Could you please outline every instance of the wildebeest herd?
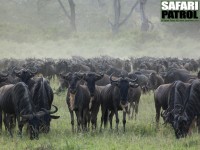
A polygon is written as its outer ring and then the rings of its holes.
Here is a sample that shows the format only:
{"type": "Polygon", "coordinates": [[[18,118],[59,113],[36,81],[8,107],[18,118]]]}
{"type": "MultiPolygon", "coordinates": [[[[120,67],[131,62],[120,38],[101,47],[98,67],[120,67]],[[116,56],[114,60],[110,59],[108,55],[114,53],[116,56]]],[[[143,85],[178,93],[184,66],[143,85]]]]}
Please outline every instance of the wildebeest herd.
{"type": "Polygon", "coordinates": [[[0,67],[1,71],[0,78],[0,130],[2,130],[2,125],[4,122],[5,128],[9,133],[13,137],[12,130],[18,124],[19,135],[22,136],[22,129],[25,124],[30,135],[30,139],[38,139],[39,132],[48,133],[50,130],[50,123],[52,119],[57,119],[61,116],[52,115],[58,111],[57,106],[53,105],[54,94],[58,94],[63,90],[67,89],[66,101],[69,111],[71,119],[72,132],[88,131],[91,125],[91,130],[97,130],[97,120],[98,114],[101,109],[101,114],[100,131],[102,131],[102,126],[106,127],[108,120],[112,130],[112,120],[115,115],[116,121],[116,129],[118,132],[119,116],[118,111],[122,109],[123,115],[123,130],[125,133],[126,115],[131,119],[135,116],[135,120],[138,113],[138,108],[141,94],[147,94],[151,89],[154,93],[156,116],[156,125],[159,129],[159,119],[161,115],[165,123],[171,124],[177,138],[184,137],[188,134],[192,123],[195,122],[199,130],[200,128],[200,72],[198,72],[200,65],[200,60],[171,58],[154,58],[148,57],[136,58],[132,58],[124,60],[105,56],[87,59],[77,56],[75,56],[70,59],[37,59],[33,58],[24,60],[12,59],[4,59],[0,60],[0,67]],[[55,78],[59,78],[59,88],[55,91],[52,90],[49,81],[55,78]],[[74,127],[76,122],[77,128],[74,127]]]}

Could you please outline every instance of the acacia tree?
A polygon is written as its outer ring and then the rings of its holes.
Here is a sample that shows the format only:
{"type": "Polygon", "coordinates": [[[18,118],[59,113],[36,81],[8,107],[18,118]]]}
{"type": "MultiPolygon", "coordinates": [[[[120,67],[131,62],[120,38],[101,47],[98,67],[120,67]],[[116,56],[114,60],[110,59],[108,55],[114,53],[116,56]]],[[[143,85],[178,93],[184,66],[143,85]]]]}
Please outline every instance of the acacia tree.
{"type": "Polygon", "coordinates": [[[140,0],[140,11],[142,24],[141,25],[141,31],[147,31],[150,29],[150,25],[153,29],[153,24],[149,21],[145,13],[145,7],[147,0],[140,0]]]}
{"type": "Polygon", "coordinates": [[[75,5],[74,0],[68,0],[68,1],[70,8],[70,13],[68,13],[68,12],[63,4],[61,0],[58,0],[58,2],[60,5],[66,16],[70,21],[70,23],[72,31],[76,31],[76,20],[75,5]]]}
{"type": "Polygon", "coordinates": [[[115,35],[119,30],[120,26],[121,26],[129,19],[132,14],[134,9],[135,9],[138,4],[140,5],[140,12],[142,21],[141,28],[142,31],[146,31],[149,30],[149,25],[150,21],[148,19],[145,14],[144,8],[147,0],[137,0],[132,7],[130,11],[124,19],[122,21],[120,16],[121,14],[121,0],[113,0],[114,17],[114,23],[112,23],[109,19],[110,26],[111,24],[112,31],[115,35]]]}

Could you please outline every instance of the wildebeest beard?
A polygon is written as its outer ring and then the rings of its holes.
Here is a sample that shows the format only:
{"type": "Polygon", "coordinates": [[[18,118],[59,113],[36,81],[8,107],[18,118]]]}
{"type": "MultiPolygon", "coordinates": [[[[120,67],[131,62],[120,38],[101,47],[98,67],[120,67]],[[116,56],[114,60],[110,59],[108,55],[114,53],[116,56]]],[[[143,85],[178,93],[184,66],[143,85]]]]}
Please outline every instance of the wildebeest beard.
{"type": "Polygon", "coordinates": [[[91,96],[90,99],[89,105],[89,109],[90,111],[92,107],[92,103],[94,99],[94,96],[91,96]]]}
{"type": "Polygon", "coordinates": [[[75,94],[70,93],[70,108],[73,112],[74,109],[75,99],[75,94]]]}

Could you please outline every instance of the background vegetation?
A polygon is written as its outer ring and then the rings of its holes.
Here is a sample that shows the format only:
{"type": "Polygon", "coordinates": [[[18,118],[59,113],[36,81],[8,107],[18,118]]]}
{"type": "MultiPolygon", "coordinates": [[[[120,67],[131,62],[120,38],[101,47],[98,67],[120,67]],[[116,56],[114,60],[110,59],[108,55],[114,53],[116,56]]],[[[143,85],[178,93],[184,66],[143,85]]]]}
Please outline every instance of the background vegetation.
{"type": "MultiPolygon", "coordinates": [[[[146,32],[141,32],[141,19],[139,6],[136,7],[128,21],[120,27],[118,34],[113,35],[110,24],[108,22],[109,19],[113,22],[114,17],[113,0],[100,0],[105,5],[99,6],[97,0],[74,0],[76,11],[76,20],[77,32],[72,32],[69,21],[57,0],[0,0],[0,51],[1,53],[0,58],[11,57],[19,58],[20,53],[20,58],[33,57],[38,57],[42,58],[47,57],[62,58],[69,57],[72,55],[79,55],[81,50],[83,57],[91,57],[101,55],[111,55],[117,57],[128,57],[133,56],[137,57],[146,55],[151,56],[164,57],[168,56],[181,57],[200,57],[196,54],[200,48],[200,38],[199,34],[200,30],[200,23],[198,22],[165,23],[160,22],[160,3],[155,0],[147,1],[145,8],[146,15],[153,25],[153,29],[146,32]],[[40,5],[38,6],[38,1],[40,5]]],[[[129,0],[121,0],[121,20],[128,14],[135,1],[129,0]]],[[[61,0],[61,1],[69,13],[69,5],[67,0],[61,0]]]]}

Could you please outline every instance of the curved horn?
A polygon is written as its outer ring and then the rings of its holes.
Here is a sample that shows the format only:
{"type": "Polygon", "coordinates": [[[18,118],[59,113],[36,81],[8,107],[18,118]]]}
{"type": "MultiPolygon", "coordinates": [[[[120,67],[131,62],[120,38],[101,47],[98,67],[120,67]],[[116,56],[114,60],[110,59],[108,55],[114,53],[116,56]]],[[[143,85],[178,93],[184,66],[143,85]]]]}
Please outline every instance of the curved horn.
{"type": "Polygon", "coordinates": [[[45,115],[46,114],[48,113],[44,111],[40,111],[36,113],[35,116],[37,117],[41,117],[45,115]]]}
{"type": "Polygon", "coordinates": [[[118,82],[119,78],[118,80],[113,80],[112,77],[114,73],[113,72],[110,76],[110,81],[111,83],[116,82],[118,82]]]}
{"type": "Polygon", "coordinates": [[[20,115],[22,118],[27,119],[32,119],[33,118],[33,114],[28,114],[26,115],[20,115]]]}
{"type": "Polygon", "coordinates": [[[51,105],[56,109],[54,111],[48,110],[44,108],[42,108],[46,113],[53,114],[57,112],[58,110],[58,109],[55,105],[51,105]]]}
{"type": "Polygon", "coordinates": [[[6,74],[0,73],[0,76],[3,77],[8,77],[9,74],[8,73],[6,74]]]}
{"type": "Polygon", "coordinates": [[[128,80],[130,82],[136,82],[138,79],[137,75],[135,80],[134,78],[134,80],[127,77],[126,76],[126,80],[128,80]]]}
{"type": "Polygon", "coordinates": [[[13,71],[16,75],[17,74],[21,73],[21,70],[17,71],[15,66],[13,69],[13,71]]]}
{"type": "Polygon", "coordinates": [[[26,70],[32,74],[36,74],[38,71],[34,66],[35,70],[36,71],[32,71],[29,69],[26,70]]]}

